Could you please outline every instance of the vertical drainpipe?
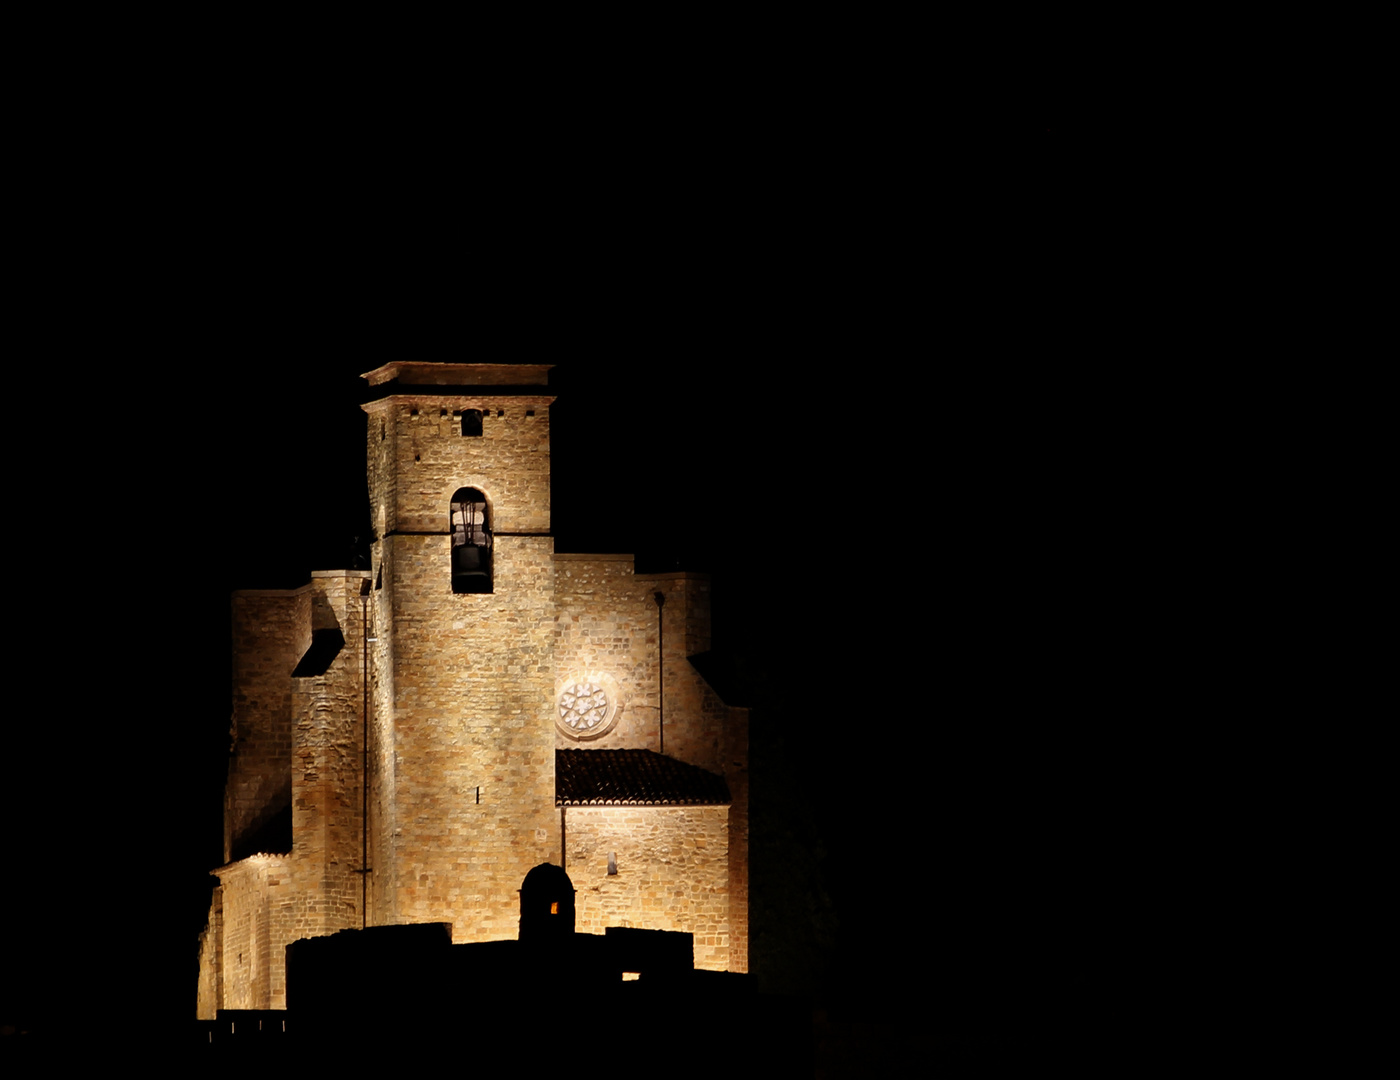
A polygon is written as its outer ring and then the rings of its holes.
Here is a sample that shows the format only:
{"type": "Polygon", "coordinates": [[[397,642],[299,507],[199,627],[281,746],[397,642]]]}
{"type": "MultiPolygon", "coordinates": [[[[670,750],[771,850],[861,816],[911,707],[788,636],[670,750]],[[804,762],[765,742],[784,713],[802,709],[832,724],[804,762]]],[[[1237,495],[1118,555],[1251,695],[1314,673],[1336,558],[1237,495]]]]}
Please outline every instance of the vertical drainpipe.
{"type": "Polygon", "coordinates": [[[359,872],[362,883],[361,911],[362,915],[362,929],[367,927],[367,882],[368,874],[367,841],[368,827],[367,808],[368,786],[368,722],[369,718],[368,645],[371,641],[367,617],[367,603],[371,583],[367,579],[361,583],[360,597],[362,602],[362,774],[361,778],[362,798],[361,830],[362,834],[362,858],[359,872]]]}
{"type": "Polygon", "coordinates": [[[654,593],[654,599],[658,608],[659,676],[658,726],[659,740],[659,752],[664,754],[664,623],[663,612],[665,597],[663,592],[658,591],[654,593]]]}

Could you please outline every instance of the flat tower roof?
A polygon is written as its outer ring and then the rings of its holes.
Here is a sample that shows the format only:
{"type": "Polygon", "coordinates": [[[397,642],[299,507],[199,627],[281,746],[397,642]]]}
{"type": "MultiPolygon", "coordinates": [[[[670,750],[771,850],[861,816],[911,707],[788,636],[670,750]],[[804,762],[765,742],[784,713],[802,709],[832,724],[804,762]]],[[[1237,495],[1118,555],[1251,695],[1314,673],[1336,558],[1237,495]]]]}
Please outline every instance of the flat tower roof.
{"type": "Polygon", "coordinates": [[[548,381],[548,372],[555,364],[503,364],[400,361],[386,364],[362,375],[372,387],[396,380],[400,385],[465,387],[470,386],[545,386],[548,381]]]}

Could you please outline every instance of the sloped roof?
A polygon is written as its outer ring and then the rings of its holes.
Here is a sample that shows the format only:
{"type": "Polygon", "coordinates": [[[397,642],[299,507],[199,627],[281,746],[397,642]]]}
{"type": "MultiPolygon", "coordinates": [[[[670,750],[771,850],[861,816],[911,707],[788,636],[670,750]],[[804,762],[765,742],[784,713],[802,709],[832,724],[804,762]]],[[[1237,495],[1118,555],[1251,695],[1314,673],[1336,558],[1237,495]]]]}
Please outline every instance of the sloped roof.
{"type": "Polygon", "coordinates": [[[723,776],[648,750],[634,749],[608,750],[556,750],[556,806],[671,805],[721,805],[730,803],[730,795],[723,776]]]}

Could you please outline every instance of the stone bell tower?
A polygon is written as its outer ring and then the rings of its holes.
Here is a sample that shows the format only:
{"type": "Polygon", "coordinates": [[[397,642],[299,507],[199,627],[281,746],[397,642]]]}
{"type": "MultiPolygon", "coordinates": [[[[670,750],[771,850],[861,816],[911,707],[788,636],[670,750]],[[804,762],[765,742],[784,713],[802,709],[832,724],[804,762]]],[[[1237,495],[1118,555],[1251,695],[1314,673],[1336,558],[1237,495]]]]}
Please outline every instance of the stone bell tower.
{"type": "Polygon", "coordinates": [[[533,866],[561,860],[560,824],[555,810],[553,641],[555,608],[553,541],[551,534],[548,365],[399,362],[366,373],[373,399],[367,404],[368,484],[373,525],[370,604],[369,923],[380,924],[451,921],[457,943],[515,936],[520,883],[533,866]]]}

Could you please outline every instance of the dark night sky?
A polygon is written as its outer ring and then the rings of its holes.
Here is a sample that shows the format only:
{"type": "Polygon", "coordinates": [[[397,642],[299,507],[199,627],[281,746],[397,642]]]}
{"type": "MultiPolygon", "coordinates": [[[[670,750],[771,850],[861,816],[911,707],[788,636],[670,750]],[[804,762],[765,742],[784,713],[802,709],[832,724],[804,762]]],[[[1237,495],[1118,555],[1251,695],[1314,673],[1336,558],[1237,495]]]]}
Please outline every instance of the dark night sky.
{"type": "MultiPolygon", "coordinates": [[[[72,568],[91,607],[80,625],[52,611],[74,703],[21,736],[26,752],[54,764],[66,792],[61,826],[39,809],[35,794],[10,789],[14,822],[34,822],[40,831],[19,836],[16,866],[29,866],[48,886],[35,893],[8,891],[6,921],[31,920],[35,934],[12,942],[7,993],[28,969],[47,1013],[80,999],[71,968],[86,966],[96,932],[106,948],[143,957],[120,976],[157,1013],[183,1013],[193,999],[193,942],[207,906],[207,873],[220,859],[220,798],[228,716],[228,592],[237,587],[298,586],[310,569],[342,565],[365,512],[360,374],[382,357],[220,370],[163,366],[156,384],[167,402],[120,451],[141,463],[130,481],[90,507],[98,518],[114,506],[133,526],[96,551],[86,539],[67,550],[59,565],[72,568]],[[94,863],[78,873],[53,843],[80,836],[94,863]],[[41,937],[55,934],[55,954],[39,948],[41,937]]],[[[847,467],[819,459],[827,417],[799,370],[747,368],[741,381],[725,366],[565,362],[552,374],[553,512],[558,550],[635,551],[646,568],[678,564],[715,575],[716,642],[754,659],[768,688],[790,682],[815,696],[812,730],[825,731],[831,710],[849,711],[840,692],[812,687],[841,648],[843,613],[816,585],[848,591],[857,567],[821,568],[809,545],[851,530],[847,467]],[[808,536],[807,511],[819,522],[808,536]]],[[[144,395],[120,391],[108,399],[124,410],[145,408],[144,395]]],[[[800,811],[801,826],[814,829],[811,807],[800,811]]]]}
{"type": "Polygon", "coordinates": [[[1075,810],[1028,814],[1047,790],[1036,700],[1074,675],[1047,660],[1044,641],[1064,639],[1062,570],[1076,565],[1078,516],[1081,406],[1045,420],[1045,406],[1078,399],[1034,357],[1061,317],[1025,279],[1045,263],[1046,199],[1018,170],[1050,174],[1074,161],[1049,126],[1023,111],[1008,124],[962,125],[935,181],[896,121],[799,125],[778,145],[747,126],[726,154],[642,153],[558,189],[541,172],[483,179],[399,134],[403,168],[367,167],[341,127],[309,146],[283,126],[251,157],[196,140],[180,183],[157,195],[123,186],[73,226],[90,257],[73,267],[46,253],[40,317],[51,337],[8,399],[26,410],[26,527],[54,557],[44,573],[12,561],[34,646],[30,665],[47,684],[9,754],[43,787],[6,787],[4,1010],[52,1022],[86,1000],[143,1001],[158,1019],[193,1015],[196,936],[220,853],[219,808],[228,713],[227,597],[231,588],[300,585],[309,569],[338,565],[364,517],[361,373],[394,358],[553,362],[553,516],[558,550],[624,550],[714,574],[715,646],[741,653],[757,672],[769,786],[777,811],[766,918],[795,925],[770,943],[787,973],[826,970],[841,1002],[871,1001],[917,957],[950,1028],[1011,1008],[990,977],[1057,912],[1073,872],[1040,841],[1075,810]],[[382,208],[391,187],[402,215],[357,216],[367,198],[382,208]]]}

